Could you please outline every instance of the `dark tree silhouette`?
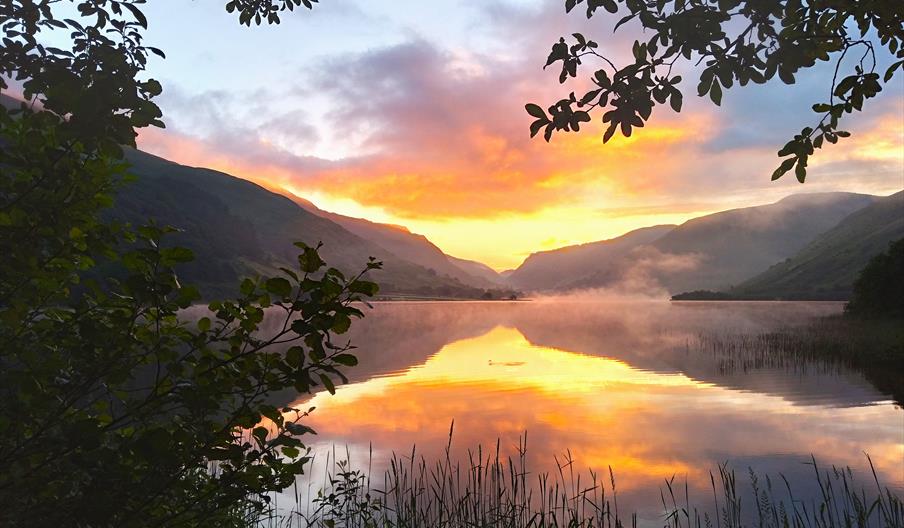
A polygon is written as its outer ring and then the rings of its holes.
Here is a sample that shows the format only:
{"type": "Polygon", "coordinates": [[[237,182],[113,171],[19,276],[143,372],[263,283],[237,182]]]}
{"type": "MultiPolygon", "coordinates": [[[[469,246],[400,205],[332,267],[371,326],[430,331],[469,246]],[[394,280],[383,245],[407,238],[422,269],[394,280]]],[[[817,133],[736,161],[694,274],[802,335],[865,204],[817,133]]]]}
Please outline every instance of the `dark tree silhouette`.
{"type": "MultiPolygon", "coordinates": [[[[0,2],[0,229],[0,526],[250,526],[267,507],[268,493],[291,485],[309,460],[302,440],[313,431],[301,423],[308,410],[272,405],[267,394],[284,389],[306,392],[346,380],[340,369],[357,364],[346,343],[334,342],[362,312],[352,304],[376,294],[377,285],[327,267],[316,248],[298,243],[298,265],[276,276],[243,280],[238,298],[209,304],[206,312],[189,322],[179,312],[200,299],[198,289],[179,281],[175,268],[194,257],[188,249],[160,244],[170,228],[153,225],[135,227],[104,222],[99,213],[112,203],[114,191],[130,179],[122,147],[135,145],[136,128],[163,125],[161,112],[152,100],[163,88],[143,72],[149,55],[164,53],[142,43],[147,21],[139,8],[145,0],[12,0],[0,2]],[[90,280],[100,261],[123,269],[120,279],[90,280]],[[281,320],[274,335],[261,335],[265,308],[281,320]],[[45,34],[70,36],[68,49],[45,46],[45,34]],[[24,102],[7,96],[9,78],[24,89],[24,102]],[[59,18],[59,11],[75,5],[80,16],[59,18]]],[[[300,2],[230,2],[246,23],[266,8],[268,23],[278,23],[276,12],[300,2]]],[[[362,265],[367,271],[380,266],[373,261],[362,265]]]]}
{"type": "Polygon", "coordinates": [[[848,314],[859,317],[904,317],[904,238],[890,244],[887,251],[874,257],[861,272],[854,284],[853,294],[845,309],[848,314]]]}

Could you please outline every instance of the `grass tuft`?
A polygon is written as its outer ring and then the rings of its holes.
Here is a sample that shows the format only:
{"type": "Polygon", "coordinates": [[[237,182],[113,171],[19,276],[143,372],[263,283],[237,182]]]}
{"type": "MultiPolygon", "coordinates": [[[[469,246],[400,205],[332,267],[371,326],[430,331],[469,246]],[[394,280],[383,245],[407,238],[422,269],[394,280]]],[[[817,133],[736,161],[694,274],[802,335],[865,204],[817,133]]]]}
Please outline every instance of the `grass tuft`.
{"type": "MultiPolygon", "coordinates": [[[[444,456],[430,462],[413,447],[409,455],[393,456],[378,488],[373,485],[370,472],[351,468],[347,458],[337,460],[335,450],[317,495],[306,501],[295,489],[295,504],[258,522],[258,526],[270,528],[415,528],[638,528],[638,514],[619,512],[615,471],[610,466],[606,474],[575,471],[575,462],[570,452],[555,458],[555,471],[533,475],[527,467],[527,434],[521,436],[515,457],[503,457],[498,440],[491,451],[478,446],[461,463],[451,457],[451,432],[444,456]]],[[[747,485],[742,493],[735,470],[722,463],[710,477],[713,504],[694,504],[690,499],[687,481],[665,480],[660,490],[661,518],[654,526],[671,528],[904,528],[904,502],[890,489],[881,485],[871,460],[867,457],[874,481],[865,486],[856,485],[851,468],[820,468],[812,457],[813,478],[820,491],[806,501],[796,497],[791,484],[784,475],[761,475],[748,468],[747,485]]]]}

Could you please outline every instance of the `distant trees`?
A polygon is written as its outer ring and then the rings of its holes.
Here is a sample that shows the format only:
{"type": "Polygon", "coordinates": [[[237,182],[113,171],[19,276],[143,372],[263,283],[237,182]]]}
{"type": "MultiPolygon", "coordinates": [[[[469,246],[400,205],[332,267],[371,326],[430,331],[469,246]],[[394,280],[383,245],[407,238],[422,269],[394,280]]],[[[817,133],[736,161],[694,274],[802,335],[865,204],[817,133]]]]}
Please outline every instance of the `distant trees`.
{"type": "Polygon", "coordinates": [[[671,301],[716,301],[737,300],[738,298],[729,293],[707,290],[695,290],[688,292],[684,292],[671,296],[671,301]]]}
{"type": "Polygon", "coordinates": [[[854,285],[853,294],[845,309],[846,313],[853,316],[870,318],[875,317],[904,317],[904,238],[890,244],[888,250],[872,258],[860,274],[854,285]]]}
{"type": "Polygon", "coordinates": [[[574,132],[591,119],[591,112],[599,111],[607,127],[602,140],[606,143],[619,129],[625,137],[646,124],[655,106],[667,104],[676,112],[681,111],[685,91],[679,87],[683,78],[672,71],[678,64],[704,64],[695,90],[698,96],[708,96],[714,104],[721,105],[723,91],[736,85],[763,84],[777,76],[784,84],[793,84],[797,73],[822,61],[835,60],[834,76],[826,79],[827,100],[814,104],[815,124],[805,127],[777,152],[784,159],[772,175],[773,181],[793,169],[798,180],[804,183],[809,157],[818,149],[850,134],[838,127],[842,116],[861,109],[866,99],[876,96],[904,66],[904,11],[899,0],[838,0],[834,1],[768,0],[565,0],[566,12],[582,6],[588,19],[602,12],[620,17],[613,29],[636,20],[646,31],[642,39],[635,40],[631,49],[633,60],[620,65],[596,42],[577,32],[567,40],[563,37],[553,45],[545,66],[559,65],[559,83],[578,75],[578,67],[592,60],[596,65],[588,78],[592,87],[583,94],[572,93],[544,109],[535,103],[526,105],[527,113],[536,118],[529,128],[532,137],[541,132],[548,142],[555,131],[574,132]],[[883,71],[878,70],[876,47],[885,47],[896,59],[883,71]]]}
{"type": "MultiPolygon", "coordinates": [[[[100,212],[111,203],[114,190],[130,179],[122,145],[134,146],[137,127],[163,126],[160,111],[152,100],[163,88],[143,74],[147,58],[163,51],[143,45],[142,34],[148,23],[139,8],[144,0],[13,0],[0,2],[0,96],[5,97],[0,113],[0,526],[249,526],[267,506],[269,492],[290,486],[308,461],[302,437],[313,432],[301,422],[308,411],[273,405],[266,395],[288,387],[304,394],[320,386],[332,392],[343,375],[341,370],[358,362],[339,337],[361,313],[353,304],[377,293],[377,285],[327,267],[316,247],[298,243],[298,265],[273,277],[244,280],[239,298],[210,304],[206,311],[187,321],[181,311],[199,299],[198,289],[180,282],[175,269],[193,258],[191,251],[161,243],[171,228],[153,225],[133,226],[102,222],[100,212]],[[124,269],[121,279],[88,279],[100,263],[124,269]],[[70,35],[68,49],[46,46],[44,34],[70,35]],[[266,310],[281,321],[273,335],[261,335],[266,310]],[[24,90],[25,103],[6,98],[11,78],[24,90]],[[81,16],[59,19],[57,9],[72,3],[81,16]]],[[[247,18],[248,9],[288,9],[308,1],[250,1],[229,2],[247,18]]],[[[365,271],[379,267],[374,261],[362,265],[365,271]]]]}

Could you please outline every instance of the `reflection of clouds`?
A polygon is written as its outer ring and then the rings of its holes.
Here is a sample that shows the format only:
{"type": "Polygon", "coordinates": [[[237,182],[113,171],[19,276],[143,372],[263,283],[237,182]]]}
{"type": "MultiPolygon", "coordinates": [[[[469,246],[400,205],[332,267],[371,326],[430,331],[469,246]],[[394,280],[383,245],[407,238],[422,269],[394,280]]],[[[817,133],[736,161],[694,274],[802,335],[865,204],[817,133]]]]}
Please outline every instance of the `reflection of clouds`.
{"type": "MultiPolygon", "coordinates": [[[[434,304],[378,306],[376,313],[408,315],[406,324],[416,329],[419,314],[425,318],[428,338],[445,312],[445,331],[460,336],[401,371],[339,388],[337,395],[317,394],[309,402],[317,407],[310,421],[323,437],[339,444],[366,445],[372,442],[378,452],[407,452],[414,443],[427,458],[440,456],[447,443],[450,423],[455,420],[454,455],[465,456],[468,448],[493,445],[498,437],[506,454],[512,455],[520,433],[528,431],[528,459],[534,470],[552,470],[553,456],[569,448],[579,468],[614,468],[626,501],[648,499],[665,477],[688,475],[692,485],[708,486],[708,471],[727,460],[743,471],[747,464],[800,477],[805,486],[806,466],[800,465],[814,452],[823,464],[849,465],[864,470],[863,451],[871,455],[884,481],[898,487],[904,483],[900,470],[904,446],[901,410],[888,403],[859,407],[837,407],[851,391],[856,400],[869,391],[842,377],[833,380],[837,400],[828,405],[807,403],[806,392],[821,388],[768,386],[765,392],[733,378],[726,382],[702,360],[692,378],[683,373],[693,362],[680,344],[683,337],[708,326],[754,329],[777,326],[778,321],[802,321],[810,314],[838,310],[830,305],[740,305],[684,308],[662,303],[591,304],[541,303],[498,304],[487,303],[464,306],[434,304]]],[[[373,327],[363,330],[362,337],[380,330],[373,327]]],[[[783,382],[794,386],[795,377],[787,376],[783,382]]],[[[873,402],[883,398],[872,390],[873,402]]]]}

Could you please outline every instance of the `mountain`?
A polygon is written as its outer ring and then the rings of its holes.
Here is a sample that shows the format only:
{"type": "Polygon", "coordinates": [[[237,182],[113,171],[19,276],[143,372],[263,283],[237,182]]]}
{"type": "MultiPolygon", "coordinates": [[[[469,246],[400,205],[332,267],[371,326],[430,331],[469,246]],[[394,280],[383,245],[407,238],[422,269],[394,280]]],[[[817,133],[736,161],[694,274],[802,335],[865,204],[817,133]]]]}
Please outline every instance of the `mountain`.
{"type": "MultiPolygon", "coordinates": [[[[299,204],[247,181],[216,171],[179,165],[129,148],[126,154],[138,181],[124,186],[110,215],[139,224],[153,217],[160,223],[179,227],[184,231],[170,236],[170,241],[193,248],[198,259],[182,272],[189,281],[205,285],[207,293],[224,294],[233,290],[232,284],[242,275],[260,273],[276,273],[278,267],[291,263],[295,257],[293,242],[300,239],[310,243],[325,242],[322,253],[330,265],[349,272],[360,270],[372,255],[384,262],[384,270],[374,273],[384,292],[440,296],[483,297],[489,288],[495,296],[509,296],[496,272],[482,264],[447,256],[423,236],[412,234],[405,228],[327,213],[300,199],[299,204]]],[[[9,108],[17,107],[22,101],[0,93],[0,105],[9,108]]]]}
{"type": "Polygon", "coordinates": [[[501,274],[485,264],[477,261],[463,259],[447,255],[447,258],[456,266],[472,276],[484,279],[494,285],[499,286],[505,284],[505,277],[501,274]]]}
{"type": "Polygon", "coordinates": [[[531,256],[509,278],[511,284],[527,290],[609,288],[619,284],[626,291],[641,289],[665,290],[671,293],[692,290],[716,290],[730,288],[795,254],[821,234],[830,229],[848,215],[875,202],[877,197],[860,194],[835,192],[792,195],[772,204],[729,210],[692,219],[676,227],[663,226],[652,232],[635,231],[613,240],[555,250],[531,256]],[[609,244],[615,246],[616,250],[605,251],[609,244]]]}
{"type": "Polygon", "coordinates": [[[500,285],[500,281],[493,270],[479,263],[454,258],[447,255],[423,235],[412,233],[405,227],[391,224],[379,223],[329,212],[319,209],[311,202],[299,197],[291,198],[307,211],[336,223],[350,232],[383,248],[398,257],[433,271],[439,275],[450,277],[470,286],[482,288],[494,288],[500,285]]]}
{"type": "Polygon", "coordinates": [[[123,185],[108,216],[139,224],[152,218],[160,224],[171,225],[183,231],[170,236],[170,243],[186,246],[195,252],[197,260],[181,269],[185,281],[200,285],[205,296],[227,295],[234,292],[241,276],[276,273],[279,266],[293,267],[298,251],[292,244],[297,240],[313,245],[323,241],[322,255],[329,265],[348,273],[360,272],[371,255],[384,263],[383,270],[372,272],[371,278],[381,284],[381,294],[411,294],[448,297],[482,297],[484,291],[399,257],[386,249],[355,234],[336,223],[306,210],[288,198],[245,180],[213,170],[183,166],[140,151],[128,150],[126,156],[137,181],[123,185]]]}
{"type": "Polygon", "coordinates": [[[739,285],[730,293],[748,297],[847,299],[851,293],[853,284],[859,273],[872,257],[886,250],[891,242],[904,238],[904,190],[890,196],[881,198],[874,203],[849,215],[834,227],[820,235],[798,253],[739,285]]]}
{"type": "Polygon", "coordinates": [[[672,293],[693,289],[723,289],[739,283],[800,251],[816,237],[834,226],[848,215],[875,202],[877,197],[854,193],[832,192],[828,193],[805,193],[792,195],[772,204],[725,211],[689,220],[651,245],[664,254],[691,254],[699,256],[699,265],[695,268],[660,276],[661,283],[672,293]]]}
{"type": "Polygon", "coordinates": [[[533,290],[551,290],[564,287],[583,277],[591,275],[607,264],[619,260],[635,248],[654,242],[674,229],[675,225],[661,225],[635,230],[613,239],[565,247],[531,254],[520,266],[506,277],[506,282],[517,288],[533,290]]]}

